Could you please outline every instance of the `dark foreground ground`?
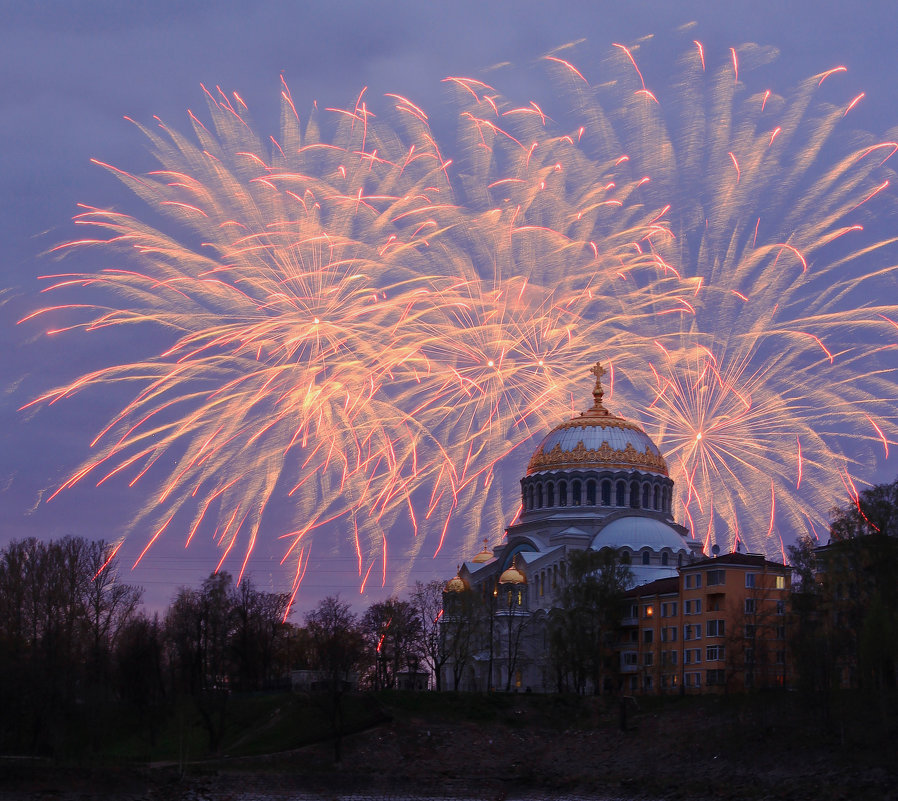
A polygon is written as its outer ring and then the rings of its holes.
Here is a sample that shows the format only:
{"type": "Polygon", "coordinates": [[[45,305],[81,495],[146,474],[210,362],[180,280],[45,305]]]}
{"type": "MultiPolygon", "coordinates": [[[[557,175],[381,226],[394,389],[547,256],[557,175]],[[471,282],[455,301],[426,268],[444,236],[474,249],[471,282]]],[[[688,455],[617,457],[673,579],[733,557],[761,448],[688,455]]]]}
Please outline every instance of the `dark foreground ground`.
{"type": "MultiPolygon", "coordinates": [[[[278,732],[278,739],[290,745],[286,718],[300,714],[285,702],[233,734],[217,759],[147,761],[97,755],[77,760],[3,759],[0,763],[0,798],[4,801],[66,801],[171,799],[175,801],[255,801],[346,797],[379,799],[422,798],[515,799],[598,798],[621,799],[792,799],[806,801],[898,799],[898,733],[893,700],[846,695],[813,705],[786,693],[723,698],[651,700],[628,706],[627,731],[621,731],[619,703],[594,699],[524,696],[467,697],[448,694],[393,694],[365,700],[363,713],[347,715],[355,728],[369,727],[341,739],[341,759],[337,762],[332,738],[277,753],[246,755],[259,749],[263,732],[278,732]]],[[[308,738],[312,733],[296,731],[295,736],[308,738]]]]}

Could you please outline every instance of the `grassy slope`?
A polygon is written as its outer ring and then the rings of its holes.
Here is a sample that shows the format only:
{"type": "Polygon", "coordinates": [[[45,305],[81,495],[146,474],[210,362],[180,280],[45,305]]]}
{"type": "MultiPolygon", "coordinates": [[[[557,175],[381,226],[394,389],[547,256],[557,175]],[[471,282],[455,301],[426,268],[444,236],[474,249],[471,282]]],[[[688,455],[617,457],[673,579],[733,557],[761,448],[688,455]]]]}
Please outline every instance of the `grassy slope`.
{"type": "MultiPolygon", "coordinates": [[[[155,747],[149,744],[148,729],[121,721],[109,731],[109,743],[88,761],[105,768],[105,782],[134,775],[133,763],[168,763],[167,767],[138,770],[146,787],[175,780],[183,769],[190,781],[174,783],[163,794],[174,799],[181,790],[202,788],[213,798],[240,787],[257,793],[309,790],[384,793],[409,792],[495,797],[502,794],[609,794],[636,797],[744,799],[882,799],[898,784],[895,754],[896,698],[883,710],[880,699],[841,695],[826,716],[818,706],[801,705],[794,693],[713,698],[639,699],[640,708],[629,711],[627,732],[620,731],[618,704],[601,699],[546,696],[387,693],[346,699],[346,728],[357,732],[344,738],[342,762],[334,765],[328,710],[322,700],[289,695],[263,695],[232,699],[220,757],[212,759],[196,711],[186,703],[158,729],[155,747]]],[[[83,756],[78,767],[56,767],[69,787],[73,770],[84,776],[83,756]]],[[[24,782],[37,766],[17,766],[17,774],[24,782]]]]}

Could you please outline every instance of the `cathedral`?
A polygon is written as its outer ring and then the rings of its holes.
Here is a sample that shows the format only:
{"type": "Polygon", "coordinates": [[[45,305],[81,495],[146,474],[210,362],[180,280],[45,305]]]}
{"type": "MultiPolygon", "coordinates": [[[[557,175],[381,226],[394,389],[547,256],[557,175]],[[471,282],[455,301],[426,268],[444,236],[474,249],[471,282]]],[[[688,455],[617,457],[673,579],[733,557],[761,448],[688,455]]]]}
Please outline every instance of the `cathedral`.
{"type": "Polygon", "coordinates": [[[443,687],[465,690],[503,689],[540,692],[552,690],[546,667],[546,617],[556,603],[559,588],[564,585],[568,554],[573,550],[613,548],[620,562],[629,566],[631,588],[679,576],[678,568],[702,558],[702,546],[671,514],[673,486],[664,457],[641,427],[611,412],[603,405],[602,366],[597,363],[591,371],[595,378],[591,408],[553,427],[534,451],[521,482],[521,511],[501,544],[491,547],[486,539],[482,551],[461,565],[457,576],[446,584],[443,626],[445,636],[459,638],[452,630],[460,618],[459,603],[468,590],[487,612],[489,631],[480,633],[467,651],[454,654],[444,669],[443,687]]]}

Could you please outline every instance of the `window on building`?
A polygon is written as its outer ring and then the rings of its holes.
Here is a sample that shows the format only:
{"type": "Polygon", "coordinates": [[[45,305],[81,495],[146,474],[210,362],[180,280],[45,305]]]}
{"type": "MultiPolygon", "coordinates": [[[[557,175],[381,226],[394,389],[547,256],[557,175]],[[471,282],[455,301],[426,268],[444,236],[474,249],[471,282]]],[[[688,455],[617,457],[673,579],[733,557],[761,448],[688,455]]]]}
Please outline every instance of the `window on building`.
{"type": "Polygon", "coordinates": [[[651,644],[653,641],[653,629],[643,629],[643,644],[651,644]]]}
{"type": "Polygon", "coordinates": [[[596,482],[591,480],[587,482],[586,495],[586,499],[587,505],[594,506],[596,503],[596,482]]]}
{"type": "Polygon", "coordinates": [[[745,573],[745,588],[754,588],[756,585],[756,574],[752,573],[745,573]]]}
{"type": "Polygon", "coordinates": [[[708,646],[706,649],[705,657],[707,661],[723,661],[725,658],[725,646],[721,645],[715,645],[713,646],[708,646]]]}
{"type": "Polygon", "coordinates": [[[660,489],[657,485],[654,487],[653,498],[653,509],[658,510],[659,508],[660,489]]]}
{"type": "Polygon", "coordinates": [[[661,642],[677,642],[677,627],[662,627],[661,632],[661,642]]]}
{"type": "Polygon", "coordinates": [[[625,506],[626,487],[625,483],[621,481],[616,484],[616,506],[621,507],[625,506]]]}
{"type": "Polygon", "coordinates": [[[611,482],[607,480],[602,482],[601,489],[601,502],[603,506],[610,506],[611,502],[611,482]]]}
{"type": "Polygon", "coordinates": [[[541,483],[537,488],[537,496],[538,508],[543,508],[543,487],[541,483]]]}
{"type": "Polygon", "coordinates": [[[725,636],[725,622],[723,619],[707,620],[706,623],[706,635],[709,637],[721,637],[725,636]]]}
{"type": "Polygon", "coordinates": [[[630,485],[630,508],[639,508],[639,486],[637,482],[633,481],[630,485]]]}
{"type": "Polygon", "coordinates": [[[653,665],[653,656],[654,656],[653,652],[647,652],[643,654],[643,662],[644,666],[648,667],[653,665]]]}
{"type": "Polygon", "coordinates": [[[559,506],[567,506],[568,498],[567,483],[563,481],[559,485],[559,506]]]}
{"type": "Polygon", "coordinates": [[[673,617],[677,616],[677,602],[671,602],[667,603],[662,603],[662,617],[673,617]]]}
{"type": "Polygon", "coordinates": [[[699,647],[694,649],[685,649],[684,656],[685,664],[700,664],[702,660],[701,657],[701,650],[699,647]]]}
{"type": "Polygon", "coordinates": [[[745,627],[745,637],[749,639],[754,639],[756,636],[756,626],[752,624],[747,624],[745,627]]]}
{"type": "Polygon", "coordinates": [[[785,626],[779,625],[781,626],[776,626],[776,639],[783,640],[785,639],[785,626]]]}
{"type": "Polygon", "coordinates": [[[687,615],[701,614],[701,602],[700,598],[695,600],[688,600],[684,602],[684,613],[687,615]]]}
{"type": "Polygon", "coordinates": [[[635,652],[624,652],[622,655],[622,664],[625,666],[638,666],[638,654],[635,652]]]}
{"type": "Polygon", "coordinates": [[[644,677],[644,689],[647,691],[651,691],[653,688],[653,681],[652,676],[648,675],[644,677]]]}
{"type": "Polygon", "coordinates": [[[779,575],[775,577],[775,589],[782,590],[786,588],[786,580],[785,576],[779,575]]]}
{"type": "Polygon", "coordinates": [[[695,688],[701,688],[701,673],[687,673],[685,677],[685,683],[686,687],[695,688]]]}
{"type": "Polygon", "coordinates": [[[630,553],[628,551],[624,551],[621,556],[621,563],[628,565],[632,562],[631,561],[630,553]]]}
{"type": "Polygon", "coordinates": [[[644,484],[642,492],[642,508],[650,508],[650,492],[651,488],[648,484],[644,484]]]}
{"type": "Polygon", "coordinates": [[[648,551],[643,551],[642,554],[642,564],[645,565],[649,565],[650,563],[650,555],[648,551]]]}
{"type": "Polygon", "coordinates": [[[746,598],[744,601],[744,608],[745,614],[755,614],[757,610],[756,607],[756,599],[752,598],[746,598]]]}
{"type": "Polygon", "coordinates": [[[643,608],[643,618],[652,618],[654,610],[652,605],[645,605],[643,608]]]}
{"type": "Polygon", "coordinates": [[[781,600],[776,602],[776,615],[785,615],[785,601],[781,600]]]}
{"type": "Polygon", "coordinates": [[[784,665],[786,661],[786,654],[785,650],[777,650],[775,654],[775,658],[776,664],[780,665],[784,665]]]}
{"type": "Polygon", "coordinates": [[[725,684],[725,673],[723,669],[706,670],[706,683],[710,686],[719,686],[725,684]]]}
{"type": "Polygon", "coordinates": [[[707,574],[708,578],[707,583],[708,586],[719,586],[725,584],[725,570],[719,569],[717,570],[710,570],[707,574]]]}
{"type": "Polygon", "coordinates": [[[582,489],[581,488],[582,486],[580,481],[574,481],[572,484],[572,505],[576,506],[580,506],[582,501],[581,496],[582,489]]]}
{"type": "Polygon", "coordinates": [[[555,489],[554,484],[550,483],[547,487],[547,506],[551,508],[555,506],[555,489]]]}
{"type": "Polygon", "coordinates": [[[687,574],[685,577],[685,589],[697,589],[702,587],[702,574],[687,574]]]}
{"type": "Polygon", "coordinates": [[[638,604],[630,604],[625,607],[625,611],[624,618],[638,618],[638,604]]]}
{"type": "Polygon", "coordinates": [[[744,654],[745,663],[749,665],[755,663],[755,649],[750,647],[745,649],[744,654]]]}
{"type": "Polygon", "coordinates": [[[661,558],[661,562],[662,566],[667,566],[669,562],[669,556],[667,552],[663,552],[661,558]]]}

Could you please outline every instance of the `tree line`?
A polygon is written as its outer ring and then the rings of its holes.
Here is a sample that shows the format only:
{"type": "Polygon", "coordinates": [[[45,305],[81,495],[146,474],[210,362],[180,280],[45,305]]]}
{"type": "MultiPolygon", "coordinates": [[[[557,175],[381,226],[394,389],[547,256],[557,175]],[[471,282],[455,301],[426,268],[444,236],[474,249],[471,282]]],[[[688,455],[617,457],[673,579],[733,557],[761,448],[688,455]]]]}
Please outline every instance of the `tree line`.
{"type": "Polygon", "coordinates": [[[0,752],[60,755],[76,743],[82,748],[98,747],[113,717],[124,715],[152,743],[167,716],[189,704],[203,724],[212,750],[216,750],[228,721],[228,700],[233,694],[289,688],[291,670],[312,671],[331,687],[353,678],[353,684],[373,689],[395,688],[402,673],[426,674],[439,667],[438,623],[442,606],[442,582],[418,583],[406,601],[395,597],[376,603],[359,616],[338,597],[325,598],[298,624],[289,621],[290,595],[263,591],[246,578],[238,584],[227,572],[212,573],[199,587],[180,587],[164,613],[151,615],[143,608],[141,588],[122,582],[113,547],[107,542],[70,537],[48,542],[32,539],[13,541],[0,551],[0,752]]]}

